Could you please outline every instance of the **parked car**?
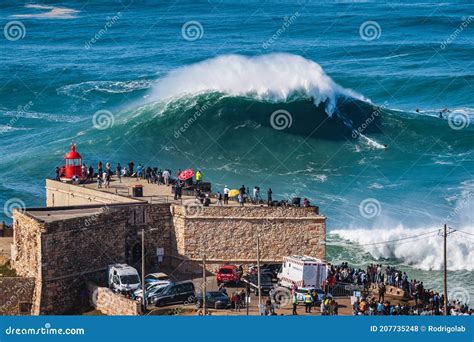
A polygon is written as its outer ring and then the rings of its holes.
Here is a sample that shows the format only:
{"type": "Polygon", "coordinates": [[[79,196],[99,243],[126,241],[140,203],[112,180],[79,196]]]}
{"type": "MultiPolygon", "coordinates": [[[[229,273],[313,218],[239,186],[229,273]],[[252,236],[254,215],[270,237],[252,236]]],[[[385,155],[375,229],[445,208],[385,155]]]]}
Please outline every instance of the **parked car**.
{"type": "Polygon", "coordinates": [[[222,283],[237,283],[239,282],[242,275],[241,271],[237,266],[233,265],[221,265],[218,269],[216,273],[217,284],[219,285],[222,283]]]}
{"type": "Polygon", "coordinates": [[[332,299],[332,295],[330,293],[326,294],[322,289],[318,289],[313,287],[301,287],[296,290],[296,295],[299,303],[304,303],[305,297],[306,294],[308,290],[312,293],[313,290],[315,290],[318,296],[316,303],[318,305],[320,304],[322,299],[326,296],[332,299]]]}
{"type": "Polygon", "coordinates": [[[279,280],[278,279],[278,274],[280,271],[281,273],[282,265],[281,263],[273,263],[271,264],[265,264],[261,265],[261,272],[268,272],[272,273],[272,279],[275,281],[279,280]]]}
{"type": "MultiPolygon", "coordinates": [[[[157,294],[163,290],[167,285],[164,285],[160,283],[152,284],[154,283],[148,283],[145,287],[145,289],[147,304],[153,304],[155,303],[157,294]]],[[[138,289],[133,292],[133,298],[136,300],[141,301],[142,299],[142,289],[138,289]]]]}
{"type": "Polygon", "coordinates": [[[171,280],[167,274],[162,272],[157,272],[159,273],[153,273],[146,275],[144,279],[146,285],[147,284],[152,284],[169,285],[171,282],[171,280]]]}
{"type": "Polygon", "coordinates": [[[195,290],[194,284],[190,281],[183,281],[181,282],[172,283],[164,287],[151,299],[155,304],[158,307],[176,304],[189,303],[195,303],[196,299],[195,290]]]}
{"type": "Polygon", "coordinates": [[[270,278],[272,282],[272,283],[276,283],[278,279],[274,278],[274,274],[271,270],[267,269],[261,269],[261,275],[263,276],[270,277],[270,278]]]}
{"type": "MultiPolygon", "coordinates": [[[[273,287],[272,278],[267,274],[261,274],[260,279],[260,286],[262,294],[268,294],[273,287]]],[[[258,275],[256,274],[252,274],[254,275],[250,275],[247,279],[251,285],[250,289],[254,291],[257,296],[258,294],[258,275]]]]}
{"type": "MultiPolygon", "coordinates": [[[[231,307],[231,303],[229,297],[225,294],[219,291],[213,291],[211,292],[207,292],[206,295],[206,308],[225,309],[229,308],[231,307]]],[[[198,293],[196,305],[199,309],[203,307],[203,296],[201,292],[199,295],[198,293]]]]}

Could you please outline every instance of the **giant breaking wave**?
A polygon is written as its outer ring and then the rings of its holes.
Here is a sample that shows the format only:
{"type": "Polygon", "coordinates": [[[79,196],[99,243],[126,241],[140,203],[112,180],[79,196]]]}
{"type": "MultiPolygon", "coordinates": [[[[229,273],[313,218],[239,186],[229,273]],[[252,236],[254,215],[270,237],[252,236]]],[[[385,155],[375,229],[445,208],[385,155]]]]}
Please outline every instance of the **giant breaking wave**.
{"type": "Polygon", "coordinates": [[[278,53],[254,57],[248,57],[237,55],[224,55],[198,63],[173,70],[166,76],[158,80],[154,86],[149,100],[153,101],[179,97],[185,95],[212,92],[223,93],[232,96],[248,96],[260,100],[275,102],[285,102],[298,97],[311,99],[316,106],[324,104],[327,114],[331,116],[336,108],[337,101],[339,97],[353,98],[362,101],[369,101],[361,95],[353,91],[342,87],[336,83],[326,74],[319,64],[296,55],[278,53]]]}

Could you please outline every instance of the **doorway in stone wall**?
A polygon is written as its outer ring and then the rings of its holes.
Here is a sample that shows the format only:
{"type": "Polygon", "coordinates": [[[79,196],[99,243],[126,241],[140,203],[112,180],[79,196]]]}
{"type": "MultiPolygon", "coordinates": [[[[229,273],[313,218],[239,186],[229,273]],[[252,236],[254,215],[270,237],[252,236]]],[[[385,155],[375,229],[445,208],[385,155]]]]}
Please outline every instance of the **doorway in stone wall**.
{"type": "Polygon", "coordinates": [[[138,243],[134,245],[132,249],[131,262],[131,266],[135,267],[137,269],[141,269],[141,263],[142,249],[142,245],[139,243],[138,243]]]}

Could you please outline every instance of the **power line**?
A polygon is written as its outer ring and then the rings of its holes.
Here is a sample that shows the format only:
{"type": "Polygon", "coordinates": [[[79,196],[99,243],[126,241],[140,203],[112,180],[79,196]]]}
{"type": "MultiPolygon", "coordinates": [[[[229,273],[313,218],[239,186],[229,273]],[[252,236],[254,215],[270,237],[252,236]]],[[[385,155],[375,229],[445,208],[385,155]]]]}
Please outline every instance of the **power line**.
{"type": "Polygon", "coordinates": [[[377,242],[364,244],[359,244],[359,246],[365,246],[383,244],[389,244],[389,243],[401,241],[416,238],[422,236],[424,236],[435,233],[438,233],[439,230],[437,229],[432,231],[416,235],[402,238],[391,240],[377,242]]]}
{"type": "Polygon", "coordinates": [[[474,236],[474,234],[472,233],[467,232],[463,230],[456,230],[458,229],[454,230],[454,232],[459,232],[463,234],[474,236]]]}

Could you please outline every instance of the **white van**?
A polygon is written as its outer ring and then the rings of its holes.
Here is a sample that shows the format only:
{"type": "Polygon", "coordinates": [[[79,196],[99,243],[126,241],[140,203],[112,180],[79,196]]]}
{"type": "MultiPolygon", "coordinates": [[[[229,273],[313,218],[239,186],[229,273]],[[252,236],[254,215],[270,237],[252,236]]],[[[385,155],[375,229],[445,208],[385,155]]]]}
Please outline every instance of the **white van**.
{"type": "Polygon", "coordinates": [[[115,291],[120,292],[124,292],[133,291],[141,287],[141,283],[138,271],[134,268],[126,264],[113,264],[108,266],[108,280],[109,288],[115,291]]]}
{"type": "Polygon", "coordinates": [[[291,288],[294,283],[300,288],[312,288],[321,289],[327,277],[327,264],[321,260],[313,257],[302,255],[303,256],[296,255],[294,256],[287,256],[283,257],[283,262],[281,271],[278,275],[278,281],[281,286],[291,288]]]}

